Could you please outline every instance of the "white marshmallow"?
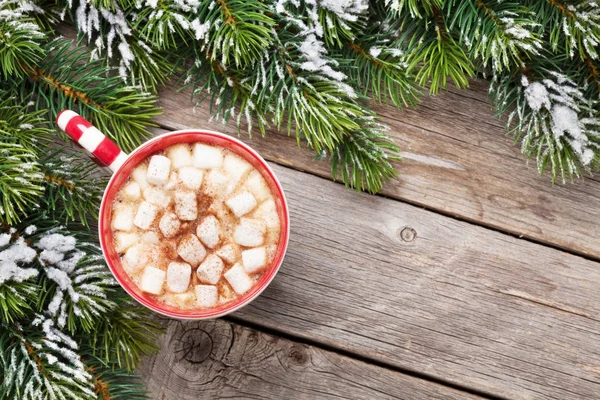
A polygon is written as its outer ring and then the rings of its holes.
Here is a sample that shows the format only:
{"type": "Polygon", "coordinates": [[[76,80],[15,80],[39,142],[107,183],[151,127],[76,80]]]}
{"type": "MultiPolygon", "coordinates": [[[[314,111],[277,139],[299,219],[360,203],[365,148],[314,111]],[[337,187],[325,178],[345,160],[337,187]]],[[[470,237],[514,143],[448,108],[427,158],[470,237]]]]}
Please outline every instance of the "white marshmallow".
{"type": "Polygon", "coordinates": [[[144,230],[149,229],[157,215],[158,211],[158,207],[148,202],[144,201],[140,205],[134,218],[133,223],[140,228],[144,230]]]}
{"type": "Polygon", "coordinates": [[[233,289],[238,295],[242,295],[248,291],[253,285],[253,281],[246,273],[243,268],[240,264],[236,264],[226,272],[225,272],[224,276],[233,289]]]}
{"type": "Polygon", "coordinates": [[[193,154],[193,165],[198,168],[208,169],[209,168],[215,168],[220,167],[223,161],[223,155],[221,150],[215,147],[207,145],[197,143],[194,147],[193,154]]]}
{"type": "Polygon", "coordinates": [[[228,154],[225,158],[223,162],[223,168],[226,174],[233,182],[237,183],[252,167],[248,162],[244,160],[240,157],[232,154],[228,154]]]}
{"type": "Polygon", "coordinates": [[[192,192],[176,192],[174,198],[175,196],[175,211],[180,220],[186,221],[195,220],[198,214],[197,205],[196,193],[192,192]]]}
{"type": "Polygon", "coordinates": [[[170,190],[174,189],[177,185],[178,181],[178,176],[177,172],[173,171],[172,171],[167,182],[163,187],[166,190],[170,190]]]}
{"type": "Polygon", "coordinates": [[[139,235],[135,233],[116,232],[114,235],[115,239],[115,248],[118,253],[122,253],[130,247],[139,241],[139,235]]]}
{"type": "Polygon", "coordinates": [[[269,199],[259,206],[259,207],[253,215],[254,218],[259,219],[264,221],[267,227],[271,230],[279,231],[280,226],[280,222],[275,203],[272,199],[269,199]]]}
{"type": "Polygon", "coordinates": [[[112,228],[116,230],[127,231],[131,230],[133,228],[134,218],[134,208],[129,205],[119,205],[113,209],[112,222],[112,228]]]}
{"type": "Polygon", "coordinates": [[[150,158],[146,178],[149,183],[162,186],[168,181],[170,172],[171,162],[167,157],[159,155],[155,155],[150,158]]]}
{"type": "Polygon", "coordinates": [[[181,239],[177,247],[177,252],[181,257],[185,261],[195,267],[204,259],[206,255],[206,251],[204,247],[200,242],[196,236],[192,234],[188,234],[181,239]]]}
{"type": "Polygon", "coordinates": [[[227,245],[221,247],[216,253],[220,258],[231,264],[238,260],[238,253],[237,248],[235,245],[231,244],[227,244],[227,245]]]}
{"type": "Polygon", "coordinates": [[[149,186],[149,184],[146,178],[147,174],[147,166],[142,164],[138,166],[133,170],[131,174],[131,178],[139,185],[140,189],[144,189],[149,186]]]}
{"type": "Polygon", "coordinates": [[[242,246],[251,247],[259,246],[263,244],[266,231],[264,222],[258,220],[246,218],[241,218],[239,223],[235,229],[234,234],[234,241],[242,246]]]}
{"type": "Polygon", "coordinates": [[[197,190],[201,187],[204,173],[203,171],[197,168],[191,167],[184,167],[179,170],[179,180],[188,188],[193,190],[197,190]]]}
{"type": "Polygon", "coordinates": [[[174,213],[165,213],[161,218],[159,222],[159,228],[163,235],[168,238],[174,236],[179,230],[181,226],[181,223],[177,217],[174,213]]]}
{"type": "Polygon", "coordinates": [[[165,280],[166,272],[162,270],[152,266],[147,266],[144,271],[141,278],[140,285],[140,289],[148,293],[157,295],[162,292],[163,286],[165,280]]]}
{"type": "Polygon", "coordinates": [[[191,165],[191,155],[190,148],[188,144],[177,144],[179,145],[174,145],[167,148],[166,151],[167,156],[170,160],[173,168],[180,168],[186,166],[191,165]]]}
{"type": "Polygon", "coordinates": [[[190,265],[186,263],[176,262],[170,262],[167,271],[167,288],[172,292],[177,293],[181,293],[185,292],[188,288],[191,276],[191,272],[192,270],[190,265]]]}
{"type": "Polygon", "coordinates": [[[223,261],[217,256],[213,254],[209,254],[206,258],[199,266],[196,272],[198,277],[201,281],[206,282],[212,284],[216,284],[220,279],[224,266],[223,261]]]}
{"type": "Polygon", "coordinates": [[[249,192],[253,194],[256,199],[259,203],[267,199],[271,196],[271,191],[267,185],[267,183],[261,174],[257,171],[252,171],[246,180],[244,186],[249,192]]]}
{"type": "Polygon", "coordinates": [[[144,242],[151,244],[159,244],[159,240],[160,241],[158,236],[155,232],[149,231],[147,232],[146,232],[141,236],[141,240],[144,242]]]}
{"type": "Polygon", "coordinates": [[[259,247],[243,251],[242,254],[243,267],[245,271],[249,274],[254,274],[260,271],[266,266],[267,262],[267,256],[265,247],[259,247]]]}
{"type": "Polygon", "coordinates": [[[241,217],[249,212],[256,207],[257,203],[255,197],[249,192],[245,191],[238,195],[233,197],[226,201],[226,204],[236,217],[241,217]]]}
{"type": "Polygon", "coordinates": [[[220,230],[221,232],[220,224],[216,217],[211,215],[203,219],[202,223],[197,226],[196,234],[204,244],[208,247],[212,249],[219,243],[220,237],[220,230]]]}
{"type": "Polygon", "coordinates": [[[140,186],[137,182],[133,181],[130,182],[123,187],[122,192],[123,197],[125,200],[134,201],[139,199],[141,195],[141,190],[140,186]]]}
{"type": "Polygon", "coordinates": [[[143,192],[145,200],[150,203],[158,206],[162,208],[167,207],[171,200],[170,196],[164,191],[158,188],[154,187],[147,187],[143,192]]]}
{"type": "Polygon", "coordinates": [[[216,286],[208,285],[196,285],[195,288],[196,295],[197,305],[201,307],[212,307],[216,305],[217,301],[218,291],[216,286]]]}
{"type": "Polygon", "coordinates": [[[137,244],[132,246],[127,250],[122,258],[122,263],[124,268],[128,271],[133,273],[139,270],[147,264],[149,258],[144,245],[140,244],[137,244]]]}
{"type": "Polygon", "coordinates": [[[228,180],[227,176],[226,176],[217,170],[212,170],[205,176],[205,181],[206,191],[211,195],[216,195],[222,192],[227,184],[228,180]]]}

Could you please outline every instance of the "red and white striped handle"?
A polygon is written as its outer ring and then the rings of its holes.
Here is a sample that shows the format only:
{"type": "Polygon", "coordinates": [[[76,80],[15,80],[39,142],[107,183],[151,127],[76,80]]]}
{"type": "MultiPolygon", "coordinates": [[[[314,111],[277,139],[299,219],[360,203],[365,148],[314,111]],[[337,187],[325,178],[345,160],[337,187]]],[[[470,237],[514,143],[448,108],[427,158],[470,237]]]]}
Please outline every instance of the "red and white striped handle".
{"type": "Polygon", "coordinates": [[[103,164],[110,168],[113,173],[124,163],[128,156],[111,140],[107,137],[89,122],[78,114],[71,110],[63,110],[57,116],[56,121],[58,126],[74,140],[85,149],[91,153],[103,164]]]}

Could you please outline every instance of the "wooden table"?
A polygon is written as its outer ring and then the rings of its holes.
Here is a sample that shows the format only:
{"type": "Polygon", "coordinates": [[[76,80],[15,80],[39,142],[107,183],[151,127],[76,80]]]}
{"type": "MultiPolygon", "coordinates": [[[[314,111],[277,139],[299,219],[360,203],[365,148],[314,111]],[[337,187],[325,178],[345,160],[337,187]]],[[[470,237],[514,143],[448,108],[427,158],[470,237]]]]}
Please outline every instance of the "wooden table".
{"type": "MultiPolygon", "coordinates": [[[[552,186],[549,177],[539,177],[533,161],[528,167],[511,138],[504,136],[503,122],[492,118],[484,81],[473,81],[469,91],[454,90],[424,100],[418,109],[397,110],[392,107],[375,107],[404,153],[398,180],[389,183],[379,197],[358,193],[330,180],[329,164],[312,160],[313,154],[296,146],[295,139],[273,131],[267,138],[240,136],[271,162],[286,191],[291,211],[291,239],[285,262],[271,286],[249,306],[223,319],[205,322],[163,321],[167,332],[159,338],[160,354],[146,359],[139,371],[155,399],[263,398],[276,399],[358,398],[465,399],[484,397],[519,399],[600,399],[600,181],[594,177],[572,184],[552,186]]],[[[161,104],[166,111],[157,121],[166,131],[197,126],[236,135],[236,128],[209,121],[208,103],[193,111],[189,92],[178,93],[169,87],[161,92],[161,104]]]]}

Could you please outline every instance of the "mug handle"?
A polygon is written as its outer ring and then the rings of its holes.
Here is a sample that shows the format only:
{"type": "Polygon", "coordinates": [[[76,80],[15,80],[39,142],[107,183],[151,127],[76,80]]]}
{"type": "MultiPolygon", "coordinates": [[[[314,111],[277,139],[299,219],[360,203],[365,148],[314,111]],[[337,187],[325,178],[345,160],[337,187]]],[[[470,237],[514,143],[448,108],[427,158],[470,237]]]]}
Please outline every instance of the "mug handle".
{"type": "Polygon", "coordinates": [[[128,157],[128,154],[124,153],[114,142],[107,137],[89,122],[74,111],[66,109],[60,112],[56,118],[56,122],[59,128],[63,131],[77,143],[96,157],[100,162],[106,166],[113,172],[118,170],[128,157]]]}

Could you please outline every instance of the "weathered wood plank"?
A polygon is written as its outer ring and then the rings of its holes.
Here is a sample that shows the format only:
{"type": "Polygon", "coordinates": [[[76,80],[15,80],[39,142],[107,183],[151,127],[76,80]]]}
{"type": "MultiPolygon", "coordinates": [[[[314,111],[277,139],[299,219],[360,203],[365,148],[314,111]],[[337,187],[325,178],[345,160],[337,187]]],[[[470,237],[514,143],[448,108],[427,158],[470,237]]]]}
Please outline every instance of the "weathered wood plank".
{"type": "Polygon", "coordinates": [[[311,346],[263,333],[223,320],[195,322],[170,321],[163,321],[168,331],[159,338],[160,353],[155,356],[146,358],[139,371],[153,399],[207,399],[240,398],[276,399],[474,399],[478,397],[428,381],[406,375],[311,346]]]}
{"type": "Polygon", "coordinates": [[[269,288],[250,306],[234,314],[234,318],[321,343],[405,369],[415,371],[483,392],[516,399],[549,398],[597,398],[600,385],[600,264],[563,252],[505,235],[385,198],[356,193],[326,180],[279,166],[274,166],[289,198],[292,232],[288,254],[280,273],[269,288]]]}
{"type": "MultiPolygon", "coordinates": [[[[571,184],[552,186],[548,177],[540,177],[533,164],[528,166],[510,137],[504,136],[503,122],[494,119],[489,105],[485,101],[485,82],[474,81],[472,91],[449,91],[436,96],[426,97],[418,109],[399,110],[386,106],[374,106],[384,122],[391,127],[390,133],[403,150],[404,161],[399,166],[400,174],[399,179],[387,185],[383,191],[385,195],[432,209],[467,220],[600,259],[600,226],[597,222],[600,216],[600,183],[593,178],[571,184]]],[[[160,92],[164,115],[156,119],[160,124],[171,129],[202,127],[236,135],[234,126],[224,126],[217,122],[209,122],[208,104],[203,104],[193,112],[188,91],[177,92],[170,87],[160,92]]],[[[328,163],[312,161],[312,152],[296,149],[295,140],[280,133],[271,132],[267,140],[256,136],[251,141],[242,133],[242,139],[251,143],[269,160],[326,177],[330,176],[328,163]]]]}

